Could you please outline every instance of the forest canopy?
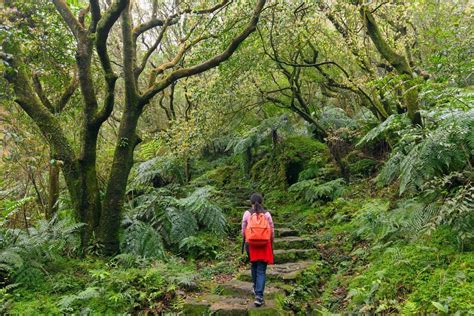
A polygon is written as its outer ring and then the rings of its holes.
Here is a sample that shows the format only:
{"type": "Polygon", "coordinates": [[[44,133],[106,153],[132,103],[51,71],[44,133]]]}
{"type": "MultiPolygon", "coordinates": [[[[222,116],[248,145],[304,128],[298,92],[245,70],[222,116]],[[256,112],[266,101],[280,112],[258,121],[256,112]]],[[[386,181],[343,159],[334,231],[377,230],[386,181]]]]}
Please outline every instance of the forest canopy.
{"type": "MultiPolygon", "coordinates": [[[[2,140],[0,171],[0,313],[24,314],[97,313],[225,313],[226,298],[243,299],[235,284],[246,281],[241,272],[246,261],[240,250],[240,222],[252,192],[261,192],[281,234],[276,251],[277,264],[307,263],[291,280],[276,273],[270,283],[276,294],[266,312],[277,313],[473,313],[474,269],[474,158],[474,24],[471,0],[362,1],[358,0],[277,1],[267,0],[4,0],[0,4],[0,136],[2,140]],[[202,297],[210,304],[196,303],[202,297]]],[[[243,304],[243,313],[254,313],[243,304]]]]}

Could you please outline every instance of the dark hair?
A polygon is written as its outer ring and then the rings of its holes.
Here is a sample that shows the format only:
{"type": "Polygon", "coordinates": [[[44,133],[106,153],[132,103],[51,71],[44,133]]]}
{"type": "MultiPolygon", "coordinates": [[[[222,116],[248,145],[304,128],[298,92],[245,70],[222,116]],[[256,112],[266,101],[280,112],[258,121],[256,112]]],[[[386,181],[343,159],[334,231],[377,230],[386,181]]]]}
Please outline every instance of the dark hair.
{"type": "Polygon", "coordinates": [[[264,212],[264,209],[262,205],[263,203],[263,198],[261,194],[257,193],[253,193],[250,198],[250,201],[253,207],[253,210],[257,212],[258,213],[264,212]]]}

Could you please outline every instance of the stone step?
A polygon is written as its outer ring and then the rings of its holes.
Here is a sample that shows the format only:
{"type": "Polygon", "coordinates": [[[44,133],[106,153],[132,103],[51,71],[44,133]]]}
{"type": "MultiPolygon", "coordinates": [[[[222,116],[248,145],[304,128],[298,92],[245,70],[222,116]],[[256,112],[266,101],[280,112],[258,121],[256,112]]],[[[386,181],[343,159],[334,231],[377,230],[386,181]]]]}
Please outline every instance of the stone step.
{"type": "Polygon", "coordinates": [[[255,307],[253,303],[253,298],[229,297],[214,295],[207,295],[202,297],[192,299],[185,303],[183,307],[183,315],[208,315],[208,314],[224,316],[233,315],[254,315],[256,316],[285,315],[277,306],[275,301],[271,300],[266,300],[264,306],[260,307],[255,307]]]}
{"type": "Polygon", "coordinates": [[[312,239],[308,237],[289,236],[287,237],[275,238],[274,243],[274,248],[275,250],[280,249],[298,249],[296,248],[303,249],[310,248],[314,247],[312,239]]]}
{"type": "Polygon", "coordinates": [[[319,256],[319,252],[315,249],[281,249],[277,250],[274,250],[274,262],[277,264],[292,262],[294,262],[300,260],[308,259],[313,258],[319,256]]]}
{"type": "Polygon", "coordinates": [[[273,218],[274,224],[275,229],[284,229],[288,228],[288,229],[292,228],[292,224],[282,220],[280,220],[277,218],[273,218]]]}
{"type": "Polygon", "coordinates": [[[299,236],[299,232],[298,231],[291,228],[275,228],[275,237],[282,237],[295,236],[299,236]]]}
{"type": "MultiPolygon", "coordinates": [[[[276,281],[291,282],[298,278],[301,272],[311,266],[315,262],[311,261],[301,261],[297,262],[292,262],[280,264],[269,265],[266,272],[267,280],[272,281],[276,281]]],[[[251,270],[247,270],[240,273],[236,278],[242,281],[247,281],[251,282],[251,270]]]]}
{"type": "MultiPolygon", "coordinates": [[[[235,279],[219,285],[222,290],[219,294],[224,295],[238,297],[245,297],[252,298],[255,296],[252,292],[252,281],[242,281],[235,279]]],[[[282,290],[272,286],[267,283],[266,285],[264,294],[266,299],[273,298],[279,294],[283,294],[282,290]]]]}

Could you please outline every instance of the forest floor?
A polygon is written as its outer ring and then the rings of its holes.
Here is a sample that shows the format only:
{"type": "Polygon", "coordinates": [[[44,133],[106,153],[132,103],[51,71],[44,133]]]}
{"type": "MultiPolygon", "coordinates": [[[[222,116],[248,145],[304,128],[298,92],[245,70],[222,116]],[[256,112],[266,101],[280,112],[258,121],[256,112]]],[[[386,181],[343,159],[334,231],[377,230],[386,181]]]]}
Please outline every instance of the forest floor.
{"type": "MultiPolygon", "coordinates": [[[[186,259],[169,254],[166,260],[147,260],[124,254],[111,259],[106,259],[91,255],[84,258],[57,258],[49,264],[47,275],[32,269],[27,270],[19,281],[29,286],[19,286],[15,291],[0,298],[12,314],[24,315],[97,314],[114,314],[126,312],[131,314],[230,315],[308,315],[326,313],[379,313],[412,314],[419,310],[434,312],[440,308],[465,311],[474,310],[472,300],[474,269],[473,251],[460,251],[450,228],[441,227],[429,236],[414,239],[399,234],[400,227],[411,224],[395,221],[386,214],[398,214],[394,190],[376,190],[368,180],[349,183],[344,196],[311,206],[298,200],[289,200],[286,192],[269,192],[265,204],[272,213],[276,228],[275,263],[267,268],[266,305],[260,308],[253,307],[251,276],[245,254],[241,254],[240,223],[241,216],[247,205],[243,202],[246,192],[228,207],[229,235],[221,238],[217,246],[211,241],[198,245],[202,251],[193,258],[186,259]]],[[[227,193],[233,197],[237,196],[233,190],[227,193]]]]}

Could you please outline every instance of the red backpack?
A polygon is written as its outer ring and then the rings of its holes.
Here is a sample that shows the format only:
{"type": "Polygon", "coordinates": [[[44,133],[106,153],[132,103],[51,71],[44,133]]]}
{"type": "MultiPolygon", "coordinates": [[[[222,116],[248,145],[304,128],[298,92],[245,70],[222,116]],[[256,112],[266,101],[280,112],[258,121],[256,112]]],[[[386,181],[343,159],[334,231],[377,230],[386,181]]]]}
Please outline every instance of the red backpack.
{"type": "Polygon", "coordinates": [[[270,241],[271,237],[271,228],[269,223],[264,213],[252,212],[245,231],[245,235],[246,241],[249,245],[256,246],[265,246],[270,241]]]}

